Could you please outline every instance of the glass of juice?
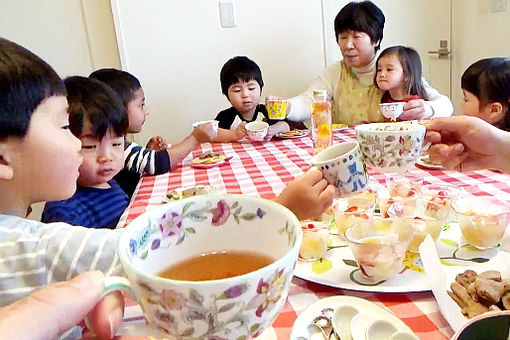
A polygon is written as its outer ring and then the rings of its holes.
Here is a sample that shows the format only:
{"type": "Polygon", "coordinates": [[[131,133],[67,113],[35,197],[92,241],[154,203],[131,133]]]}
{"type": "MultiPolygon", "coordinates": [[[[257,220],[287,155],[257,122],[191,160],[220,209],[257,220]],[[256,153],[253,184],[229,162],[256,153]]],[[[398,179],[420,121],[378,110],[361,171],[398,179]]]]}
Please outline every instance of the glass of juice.
{"type": "Polygon", "coordinates": [[[327,98],[327,90],[314,90],[313,93],[314,100],[312,104],[311,123],[312,121],[312,136],[314,151],[314,155],[332,145],[332,132],[331,125],[332,121],[331,110],[331,105],[327,98]]]}

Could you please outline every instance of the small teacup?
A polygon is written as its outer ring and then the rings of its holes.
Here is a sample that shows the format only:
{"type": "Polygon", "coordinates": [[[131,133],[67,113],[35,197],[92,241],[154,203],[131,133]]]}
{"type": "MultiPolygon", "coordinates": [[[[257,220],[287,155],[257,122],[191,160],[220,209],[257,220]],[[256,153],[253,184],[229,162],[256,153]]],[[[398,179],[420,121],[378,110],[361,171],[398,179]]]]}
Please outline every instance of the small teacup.
{"type": "Polygon", "coordinates": [[[216,120],[206,120],[204,121],[199,121],[192,124],[193,128],[195,128],[199,126],[200,125],[210,123],[212,128],[213,134],[216,135],[218,131],[218,126],[219,122],[216,120]]]}
{"type": "Polygon", "coordinates": [[[404,108],[405,102],[396,102],[392,103],[382,103],[379,105],[380,111],[385,118],[395,119],[399,117],[404,111],[404,108]]]}
{"type": "Polygon", "coordinates": [[[248,138],[253,141],[263,141],[268,132],[269,124],[266,122],[256,121],[245,124],[245,128],[247,133],[248,138]]]}
{"type": "Polygon", "coordinates": [[[365,166],[362,160],[362,156],[358,142],[353,141],[336,144],[327,148],[316,155],[312,159],[312,165],[316,167],[322,171],[324,177],[328,183],[335,186],[341,196],[347,196],[364,190],[368,182],[368,177],[365,166]]]}
{"type": "Polygon", "coordinates": [[[276,120],[282,120],[286,118],[286,112],[288,104],[288,100],[283,100],[279,99],[281,100],[266,100],[266,108],[268,113],[268,117],[271,119],[276,120]]]}
{"type": "Polygon", "coordinates": [[[397,123],[375,123],[359,125],[355,127],[358,143],[359,141],[366,164],[377,171],[384,172],[401,172],[413,168],[420,154],[426,130],[424,125],[406,122],[399,122],[397,123]]]}
{"type": "MultiPolygon", "coordinates": [[[[119,238],[118,253],[127,277],[107,277],[105,292],[121,289],[131,291],[139,303],[148,322],[147,326],[136,326],[133,333],[174,339],[248,339],[258,336],[277,316],[287,297],[302,238],[301,224],[293,213],[286,208],[272,201],[248,196],[224,194],[195,196],[171,202],[141,215],[126,227],[119,238]],[[238,264],[206,264],[201,270],[193,269],[185,275],[206,274],[205,278],[165,278],[161,273],[171,267],[184,263],[187,269],[190,264],[186,260],[226,252],[232,258],[239,258],[234,252],[256,253],[269,258],[269,263],[261,267],[243,268],[246,272],[235,276],[229,276],[242,267],[247,264],[245,256],[238,264]],[[224,278],[214,278],[219,268],[229,268],[224,278]]],[[[175,270],[169,274],[177,275],[175,270]]]]}

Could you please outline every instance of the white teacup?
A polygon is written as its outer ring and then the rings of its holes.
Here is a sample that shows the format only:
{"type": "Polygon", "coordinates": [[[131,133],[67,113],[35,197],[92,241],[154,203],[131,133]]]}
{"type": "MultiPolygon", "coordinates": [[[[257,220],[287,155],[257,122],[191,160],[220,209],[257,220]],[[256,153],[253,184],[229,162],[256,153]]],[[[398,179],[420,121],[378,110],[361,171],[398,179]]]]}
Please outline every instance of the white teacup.
{"type": "Polygon", "coordinates": [[[259,121],[256,121],[245,124],[245,128],[248,136],[250,140],[255,141],[263,141],[268,132],[269,124],[266,122],[259,121]]]}
{"type": "MultiPolygon", "coordinates": [[[[247,339],[258,336],[275,319],[286,300],[302,237],[301,224],[293,213],[286,208],[272,201],[248,196],[226,194],[195,196],[169,203],[143,214],[127,226],[120,237],[118,245],[118,254],[128,278],[108,277],[104,293],[118,289],[130,290],[139,303],[148,322],[148,326],[139,326],[134,333],[181,339],[247,339]],[[203,281],[188,281],[164,278],[157,275],[169,267],[192,257],[224,251],[254,252],[273,258],[273,262],[259,269],[233,277],[203,281]]],[[[133,333],[133,329],[126,330],[133,333]]]]}
{"type": "Polygon", "coordinates": [[[382,103],[379,105],[380,111],[385,118],[390,118],[395,119],[399,117],[404,111],[404,108],[405,102],[395,102],[393,103],[382,103]]]}
{"type": "Polygon", "coordinates": [[[403,172],[413,167],[419,156],[421,151],[426,129],[423,125],[407,122],[399,122],[395,123],[375,123],[358,125],[355,128],[357,139],[361,147],[365,163],[376,171],[385,172],[403,172]]]}
{"type": "Polygon", "coordinates": [[[352,194],[362,191],[366,186],[368,182],[368,177],[358,142],[354,141],[336,144],[327,148],[316,155],[312,159],[312,165],[318,168],[322,171],[324,177],[330,184],[334,185],[342,196],[346,196],[352,194]]]}
{"type": "Polygon", "coordinates": [[[205,124],[210,123],[212,128],[213,134],[216,135],[218,131],[218,126],[219,122],[216,120],[205,120],[203,121],[199,121],[192,124],[193,128],[195,128],[203,124],[205,124]]]}

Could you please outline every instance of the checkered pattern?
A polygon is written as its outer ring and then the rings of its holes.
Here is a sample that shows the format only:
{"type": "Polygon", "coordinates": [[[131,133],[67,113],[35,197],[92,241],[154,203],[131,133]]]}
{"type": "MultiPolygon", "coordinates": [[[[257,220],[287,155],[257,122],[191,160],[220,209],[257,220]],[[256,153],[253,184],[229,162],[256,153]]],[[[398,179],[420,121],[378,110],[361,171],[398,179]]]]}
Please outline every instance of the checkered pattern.
{"type": "MultiPolygon", "coordinates": [[[[312,142],[310,137],[280,140],[263,143],[224,143],[204,144],[185,159],[182,166],[169,173],[157,176],[143,178],[138,187],[128,208],[119,221],[119,227],[123,227],[139,215],[152,207],[159,206],[168,190],[193,185],[213,185],[229,193],[253,195],[271,199],[277,196],[289,181],[302,174],[310,165],[312,154],[312,142]],[[227,165],[206,169],[194,169],[189,166],[192,159],[204,151],[220,152],[233,157],[227,165]]],[[[448,339],[454,333],[440,313],[437,305],[431,293],[413,293],[391,294],[358,292],[323,286],[294,278],[287,301],[272,326],[261,335],[260,339],[289,339],[293,323],[299,313],[312,303],[323,297],[346,294],[362,297],[387,307],[406,323],[421,339],[448,339]]],[[[438,170],[424,170],[416,168],[413,172],[422,176],[425,184],[432,184],[446,183],[464,188],[468,192],[475,195],[491,195],[510,202],[510,175],[487,170],[466,173],[438,170]]],[[[334,133],[334,142],[342,142],[356,139],[354,129],[347,129],[334,133]]],[[[128,308],[130,321],[140,319],[140,311],[135,305],[128,308]]],[[[383,182],[385,178],[384,174],[369,171],[371,177],[383,182]]]]}

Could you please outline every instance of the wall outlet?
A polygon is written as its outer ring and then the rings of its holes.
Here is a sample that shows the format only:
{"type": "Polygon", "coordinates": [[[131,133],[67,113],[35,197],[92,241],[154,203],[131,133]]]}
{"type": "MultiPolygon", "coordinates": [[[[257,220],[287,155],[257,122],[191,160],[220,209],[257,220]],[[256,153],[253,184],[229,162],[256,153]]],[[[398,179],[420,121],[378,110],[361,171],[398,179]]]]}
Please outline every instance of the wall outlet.
{"type": "Polygon", "coordinates": [[[219,3],[220,16],[221,24],[223,28],[235,28],[236,26],[235,5],[233,0],[220,0],[219,3]]]}
{"type": "Polygon", "coordinates": [[[506,11],[506,0],[490,0],[490,12],[501,12],[506,11]]]}

